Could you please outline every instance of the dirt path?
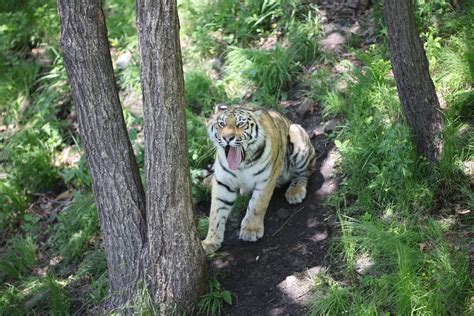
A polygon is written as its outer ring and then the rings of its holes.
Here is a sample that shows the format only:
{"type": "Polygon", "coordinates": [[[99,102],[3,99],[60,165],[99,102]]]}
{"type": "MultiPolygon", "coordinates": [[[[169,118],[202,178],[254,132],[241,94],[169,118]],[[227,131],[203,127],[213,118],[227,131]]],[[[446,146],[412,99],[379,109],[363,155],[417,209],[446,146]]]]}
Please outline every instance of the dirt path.
{"type": "MultiPolygon", "coordinates": [[[[339,121],[323,122],[319,105],[314,106],[314,111],[301,116],[300,105],[304,102],[296,90],[292,101],[288,101],[289,106],[284,109],[285,113],[293,122],[301,124],[312,137],[312,143],[318,153],[317,168],[309,183],[307,196],[303,203],[295,206],[288,204],[284,197],[285,188],[275,191],[265,218],[265,236],[256,243],[243,242],[238,239],[240,223],[244,214],[233,214],[227,225],[224,243],[217,256],[210,260],[211,267],[221,284],[234,295],[234,305],[225,307],[223,315],[304,315],[308,311],[311,300],[311,277],[317,274],[323,267],[323,261],[331,236],[331,228],[334,224],[335,215],[325,211],[322,205],[325,198],[337,189],[337,180],[333,174],[337,158],[333,143],[327,139],[327,134],[338,125],[339,121]]],[[[375,37],[372,29],[360,25],[367,22],[367,1],[340,1],[318,1],[323,11],[322,25],[327,36],[320,42],[322,48],[341,55],[347,52],[346,37],[356,33],[362,40],[362,45],[372,44],[375,37]],[[348,6],[355,3],[354,9],[348,6]]]]}

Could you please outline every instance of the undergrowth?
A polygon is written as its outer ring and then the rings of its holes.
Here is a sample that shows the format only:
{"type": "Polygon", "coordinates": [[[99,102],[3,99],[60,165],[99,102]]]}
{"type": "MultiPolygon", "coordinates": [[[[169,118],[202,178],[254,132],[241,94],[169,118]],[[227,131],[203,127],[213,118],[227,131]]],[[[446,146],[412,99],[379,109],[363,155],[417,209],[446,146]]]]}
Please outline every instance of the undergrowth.
{"type": "Polygon", "coordinates": [[[325,79],[317,78],[313,81],[313,87],[324,93],[320,98],[325,116],[344,116],[346,121],[342,130],[336,137],[335,144],[340,154],[340,189],[325,204],[336,211],[339,217],[339,236],[333,243],[326,262],[332,267],[314,279],[315,298],[311,307],[311,315],[378,315],[382,314],[419,315],[467,315],[473,312],[470,300],[473,294],[467,254],[469,242],[465,237],[454,241],[453,235],[460,236],[468,234],[471,215],[462,211],[471,210],[473,196],[463,165],[474,158],[472,149],[473,131],[468,121],[472,122],[472,84],[474,77],[469,65],[469,50],[473,43],[468,30],[472,28],[472,11],[455,11],[445,1],[436,6],[429,2],[418,1],[417,14],[433,78],[444,109],[443,156],[434,172],[429,171],[426,161],[418,156],[412,142],[412,136],[403,118],[393,77],[390,72],[390,66],[386,44],[363,51],[355,51],[357,57],[363,64],[362,68],[346,67],[346,73],[325,79]],[[337,86],[340,81],[346,81],[347,87],[341,91],[337,86]],[[440,18],[440,24],[433,25],[427,18],[440,18]]]}

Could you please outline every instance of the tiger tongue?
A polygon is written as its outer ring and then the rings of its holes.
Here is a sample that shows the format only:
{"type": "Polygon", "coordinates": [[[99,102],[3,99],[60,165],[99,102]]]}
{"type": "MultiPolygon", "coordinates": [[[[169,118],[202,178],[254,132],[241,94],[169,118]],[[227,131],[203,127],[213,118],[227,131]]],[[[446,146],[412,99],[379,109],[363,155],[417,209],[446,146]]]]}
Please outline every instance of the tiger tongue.
{"type": "Polygon", "coordinates": [[[240,148],[230,147],[227,156],[227,161],[230,169],[233,170],[237,170],[241,162],[242,158],[241,152],[240,148]]]}

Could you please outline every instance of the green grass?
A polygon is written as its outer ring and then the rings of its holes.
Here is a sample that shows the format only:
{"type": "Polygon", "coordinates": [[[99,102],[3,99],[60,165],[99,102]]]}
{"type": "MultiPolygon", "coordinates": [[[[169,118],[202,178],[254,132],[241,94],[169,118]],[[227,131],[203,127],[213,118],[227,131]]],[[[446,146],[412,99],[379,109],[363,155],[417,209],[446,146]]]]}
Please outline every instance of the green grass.
{"type": "Polygon", "coordinates": [[[30,269],[35,265],[37,260],[36,253],[37,249],[32,237],[15,237],[10,239],[7,245],[5,252],[0,255],[0,279],[11,278],[18,279],[30,273],[30,269]]]}
{"type": "Polygon", "coordinates": [[[83,193],[77,192],[72,201],[59,215],[57,229],[54,236],[53,241],[57,246],[61,255],[68,261],[79,259],[88,247],[92,237],[97,236],[100,230],[97,210],[95,206],[95,201],[91,193],[83,193]]]}
{"type": "MultiPolygon", "coordinates": [[[[427,56],[431,63],[433,80],[446,101],[443,156],[434,173],[429,173],[425,161],[417,156],[413,145],[410,131],[404,122],[393,78],[389,73],[390,69],[386,44],[356,54],[363,63],[361,70],[348,67],[348,75],[315,76],[312,80],[314,98],[321,102],[323,114],[328,117],[342,115],[347,119],[343,129],[336,137],[335,144],[341,155],[340,168],[342,175],[339,191],[325,203],[339,213],[339,238],[334,241],[327,258],[331,268],[315,280],[316,295],[311,308],[312,315],[377,315],[384,314],[449,315],[469,315],[469,300],[473,293],[473,285],[469,275],[467,258],[464,239],[455,242],[449,237],[454,226],[444,224],[443,217],[456,218],[454,225],[466,226],[470,218],[454,216],[453,205],[469,208],[473,203],[468,181],[462,170],[463,162],[472,160],[472,129],[469,125],[472,79],[468,61],[468,46],[463,27],[455,28],[444,23],[450,20],[443,19],[443,24],[431,26],[425,35],[427,56]],[[359,270],[362,258],[368,258],[373,265],[367,273],[359,270]],[[351,77],[344,92],[337,89],[337,82],[351,77]]],[[[439,12],[447,8],[443,4],[428,7],[427,3],[419,2],[423,10],[439,12]]],[[[456,13],[460,21],[469,22],[472,12],[456,13]]],[[[423,20],[426,13],[418,11],[423,20]]]]}
{"type": "Polygon", "coordinates": [[[347,256],[347,249],[350,245],[351,253],[368,255],[374,263],[375,272],[356,276],[358,285],[344,285],[334,281],[316,284],[316,289],[322,289],[322,298],[315,301],[312,310],[313,314],[337,315],[343,312],[352,315],[365,315],[369,306],[373,315],[389,313],[435,315],[455,314],[460,315],[465,313],[472,286],[469,276],[467,258],[461,251],[456,251],[446,243],[442,226],[435,220],[418,221],[407,224],[395,223],[387,224],[373,218],[367,218],[361,221],[345,218],[341,218],[344,259],[347,263],[348,273],[355,274],[356,256],[347,256]]]}
{"type": "Polygon", "coordinates": [[[219,315],[222,311],[224,304],[232,305],[232,294],[227,290],[223,289],[219,281],[215,278],[210,278],[209,283],[209,292],[202,297],[197,307],[200,313],[207,315],[219,315]]]}
{"type": "Polygon", "coordinates": [[[192,70],[184,73],[185,87],[185,101],[186,107],[194,113],[209,116],[213,112],[215,104],[222,103],[228,99],[222,81],[216,81],[215,84],[205,72],[198,70],[192,70]]]}

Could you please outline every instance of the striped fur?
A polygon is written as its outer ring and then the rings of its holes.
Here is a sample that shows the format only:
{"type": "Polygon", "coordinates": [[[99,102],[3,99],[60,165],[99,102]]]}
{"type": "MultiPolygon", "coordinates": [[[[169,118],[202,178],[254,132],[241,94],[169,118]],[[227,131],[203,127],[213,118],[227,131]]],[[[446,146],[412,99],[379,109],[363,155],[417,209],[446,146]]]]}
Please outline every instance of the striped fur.
{"type": "Polygon", "coordinates": [[[235,108],[217,110],[215,116],[210,122],[208,129],[210,137],[217,147],[216,158],[214,166],[215,171],[212,186],[212,199],[208,233],[206,238],[202,243],[206,252],[211,253],[220,248],[224,236],[225,224],[239,192],[252,194],[245,216],[241,224],[240,239],[247,241],[256,241],[264,235],[264,216],[275,187],[291,182],[285,194],[287,201],[292,204],[301,203],[306,195],[306,188],[308,179],[314,169],[316,158],[314,149],[305,130],[299,124],[293,124],[278,112],[248,107],[233,107],[235,108]],[[235,162],[235,158],[228,158],[232,155],[241,159],[240,163],[235,162]],[[235,152],[240,150],[240,155],[235,152]]]}

